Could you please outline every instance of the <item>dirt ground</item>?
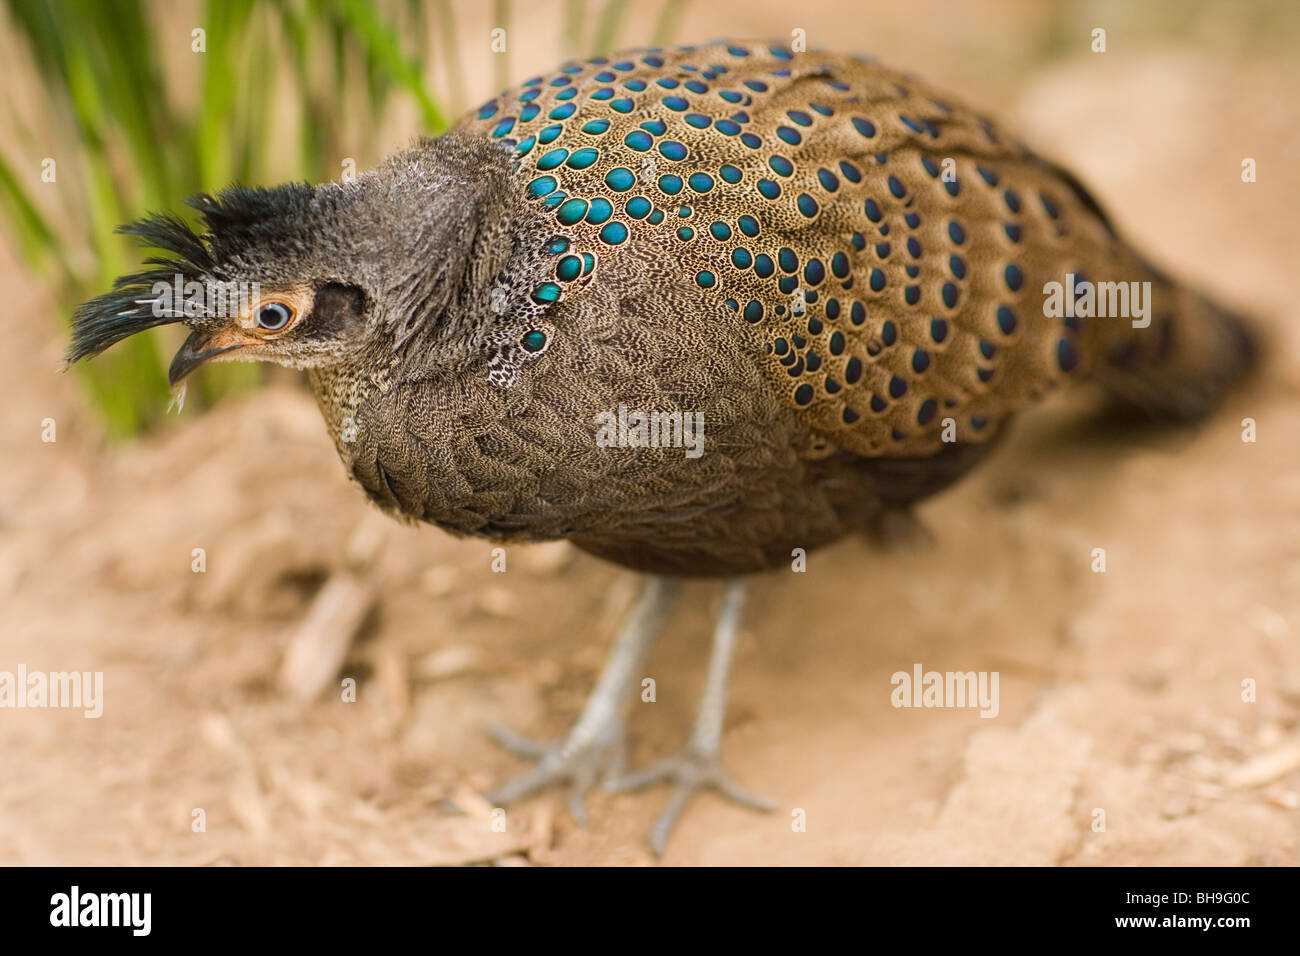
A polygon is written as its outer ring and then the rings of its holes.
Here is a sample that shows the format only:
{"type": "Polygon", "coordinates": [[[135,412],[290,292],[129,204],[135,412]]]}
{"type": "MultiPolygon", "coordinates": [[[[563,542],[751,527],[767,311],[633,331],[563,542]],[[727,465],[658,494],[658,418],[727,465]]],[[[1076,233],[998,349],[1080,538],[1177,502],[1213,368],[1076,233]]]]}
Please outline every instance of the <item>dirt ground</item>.
{"type": "MultiPolygon", "coordinates": [[[[1082,395],[1028,415],[988,466],[920,511],[936,542],[915,553],[879,554],[854,541],[811,556],[806,574],[775,573],[755,583],[738,656],[723,755],[737,779],[781,804],[765,817],[703,795],[688,810],[663,861],[669,864],[1297,864],[1300,788],[1300,343],[1295,293],[1300,147],[1300,68],[1234,34],[1234,18],[1111,31],[1111,52],[1090,55],[1085,38],[1051,65],[1021,65],[1014,51],[1036,4],[1003,2],[862,9],[845,25],[810,3],[809,41],[878,52],[1010,117],[1033,143],[1076,169],[1153,259],[1256,316],[1268,332],[1265,368],[1200,430],[1105,432],[1082,395]],[[999,671],[1001,713],[892,708],[890,675],[920,662],[926,669],[999,671]],[[1240,182],[1242,157],[1258,160],[1258,183],[1240,182]],[[1106,549],[1107,572],[1090,571],[1093,548],[1106,549]],[[1257,422],[1258,441],[1242,442],[1242,419],[1257,422]]],[[[0,669],[103,671],[105,704],[99,720],[66,710],[0,710],[0,864],[645,864],[653,860],[643,839],[667,792],[591,797],[589,827],[577,828],[554,791],[510,810],[508,831],[497,833],[467,795],[523,768],[481,732],[493,718],[534,735],[557,735],[575,718],[637,579],[561,544],[508,550],[505,574],[492,572],[489,545],[388,522],[346,482],[311,396],[290,377],[128,445],[106,443],[72,376],[58,374],[64,339],[48,292],[1,247],[0,274],[9,299],[0,364],[0,669]],[[338,676],[357,680],[357,699],[298,703],[277,684],[284,654],[323,583],[363,552],[376,554],[361,580],[378,602],[338,676]],[[57,420],[57,442],[40,441],[44,418],[57,420]],[[193,548],[205,549],[206,572],[191,570],[193,548]]],[[[631,703],[634,765],[671,752],[686,739],[699,689],[719,586],[695,583],[646,668],[658,685],[657,703],[631,703]]],[[[677,35],[790,34],[774,3],[757,3],[741,31],[722,14],[691,6],[677,35]]],[[[554,57],[530,51],[520,73],[554,57]]]]}

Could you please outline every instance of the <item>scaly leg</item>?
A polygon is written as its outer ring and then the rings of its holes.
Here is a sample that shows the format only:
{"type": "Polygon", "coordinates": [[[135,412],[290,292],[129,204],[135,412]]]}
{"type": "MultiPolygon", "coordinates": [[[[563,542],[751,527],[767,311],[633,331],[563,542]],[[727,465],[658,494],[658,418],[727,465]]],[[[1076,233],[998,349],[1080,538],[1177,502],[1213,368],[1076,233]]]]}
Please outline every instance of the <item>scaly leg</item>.
{"type": "Polygon", "coordinates": [[[676,786],[650,833],[650,844],[656,855],[662,855],[671,831],[691,797],[701,788],[711,787],[729,799],[755,810],[769,812],[777,808],[775,803],[741,788],[732,781],[720,762],[720,747],[730,671],[746,589],[745,580],[737,578],[727,583],[721,614],[716,625],[705,690],[689,741],[682,751],[647,768],[609,781],[604,788],[611,793],[639,790],[664,780],[672,780],[676,786]]]}
{"type": "Polygon", "coordinates": [[[681,589],[678,581],[650,577],[617,639],[604,668],[576,723],[562,739],[552,742],[533,741],[497,724],[488,729],[501,746],[520,757],[535,760],[537,765],[483,796],[494,805],[505,806],[558,782],[570,783],[569,811],[580,826],[586,823],[585,796],[599,778],[623,772],[626,762],[626,737],[623,714],[627,699],[647,650],[661,631],[681,589]]]}

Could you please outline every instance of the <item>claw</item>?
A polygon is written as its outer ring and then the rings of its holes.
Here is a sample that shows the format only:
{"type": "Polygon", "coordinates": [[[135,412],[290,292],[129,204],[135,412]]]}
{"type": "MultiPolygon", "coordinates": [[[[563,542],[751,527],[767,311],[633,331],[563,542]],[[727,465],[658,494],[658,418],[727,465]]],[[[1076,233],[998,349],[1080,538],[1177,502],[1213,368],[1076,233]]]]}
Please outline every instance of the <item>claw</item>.
{"type": "Polygon", "coordinates": [[[509,752],[524,759],[535,760],[537,765],[484,794],[484,798],[494,805],[506,806],[556,784],[569,783],[568,809],[575,821],[585,827],[588,818],[585,800],[595,783],[623,761],[626,751],[623,726],[619,720],[601,727],[593,736],[580,723],[566,738],[553,742],[541,742],[519,734],[499,724],[489,725],[489,734],[509,752]]]}
{"type": "Polygon", "coordinates": [[[508,751],[521,758],[537,762],[534,767],[483,795],[493,805],[506,805],[558,783],[569,783],[568,809],[578,824],[585,825],[587,818],[585,798],[597,781],[625,769],[627,752],[622,714],[627,693],[634,682],[641,659],[661,629],[678,593],[679,584],[663,579],[651,578],[615,642],[608,661],[579,718],[567,735],[558,741],[546,742],[529,738],[499,724],[490,725],[487,732],[508,751]]]}
{"type": "Polygon", "coordinates": [[[488,735],[503,748],[513,755],[525,759],[541,759],[549,749],[549,745],[545,742],[518,733],[501,723],[493,722],[487,728],[488,735]]]}
{"type": "Polygon", "coordinates": [[[703,789],[713,789],[724,797],[750,809],[762,812],[772,812],[778,804],[737,785],[723,767],[716,753],[706,753],[688,747],[680,753],[660,761],[647,768],[608,780],[602,789],[611,794],[638,791],[664,781],[675,782],[674,789],[650,832],[649,842],[656,856],[662,856],[674,826],[695,793],[703,789]]]}

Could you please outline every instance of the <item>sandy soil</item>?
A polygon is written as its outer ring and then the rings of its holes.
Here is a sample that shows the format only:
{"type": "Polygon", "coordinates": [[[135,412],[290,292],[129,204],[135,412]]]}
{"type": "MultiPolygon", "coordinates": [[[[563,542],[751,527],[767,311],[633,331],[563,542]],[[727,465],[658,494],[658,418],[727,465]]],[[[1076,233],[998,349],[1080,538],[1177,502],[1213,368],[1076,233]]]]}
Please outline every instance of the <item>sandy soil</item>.
{"type": "MultiPolygon", "coordinates": [[[[1294,290],[1300,143],[1296,65],[1237,49],[1234,68],[1196,43],[1116,42],[1104,62],[1083,52],[1016,82],[986,66],[1007,53],[1032,4],[967,4],[995,19],[977,55],[960,21],[920,38],[895,11],[854,22],[843,44],[887,53],[1017,119],[1032,141],[1077,168],[1154,258],[1258,316],[1270,333],[1265,370],[1200,430],[1106,432],[1082,396],[1029,415],[987,468],[921,510],[936,544],[915,553],[881,555],[854,541],[812,556],[806,574],[773,573],[754,589],[736,670],[723,756],[739,780],[781,802],[772,816],[753,815],[705,795],[691,807],[668,849],[667,864],[1296,864],[1300,786],[1300,346],[1294,290]],[[889,676],[920,661],[927,669],[999,671],[1002,710],[989,721],[970,711],[893,709],[889,676]],[[1259,183],[1240,183],[1241,157],[1258,159],[1259,183]],[[1107,549],[1107,573],[1090,571],[1092,549],[1107,549]],[[1258,442],[1242,443],[1244,417],[1258,422],[1258,442]],[[1244,679],[1257,683],[1257,700],[1242,701],[1244,679]],[[791,828],[795,811],[806,812],[806,833],[791,828]]],[[[0,249],[0,273],[9,292],[0,412],[0,669],[104,671],[103,718],[56,710],[0,710],[0,864],[651,863],[643,838],[666,793],[591,797],[591,826],[577,829],[553,792],[511,810],[509,831],[497,834],[465,795],[522,768],[481,734],[496,717],[529,734],[556,735],[575,717],[637,580],[563,545],[509,549],[506,574],[491,571],[490,545],[387,522],[346,483],[311,397],[290,378],[129,445],[106,445],[72,378],[57,373],[62,345],[48,293],[0,249]],[[323,582],[363,551],[377,554],[361,578],[378,602],[338,676],[358,681],[357,701],[297,702],[276,683],[286,649],[323,582]],[[41,442],[42,419],[57,420],[57,442],[41,442]],[[206,573],[191,571],[193,548],[206,549],[206,573]],[[205,811],[206,830],[191,829],[194,809],[205,811]],[[458,796],[474,813],[449,812],[458,796]]],[[[677,749],[692,720],[718,587],[697,583],[648,664],[659,700],[631,706],[636,764],[677,749]]],[[[722,16],[691,11],[680,36],[735,32],[722,16]]],[[[760,3],[748,31],[788,34],[790,27],[760,3]]],[[[834,27],[813,10],[809,34],[834,27]]]]}

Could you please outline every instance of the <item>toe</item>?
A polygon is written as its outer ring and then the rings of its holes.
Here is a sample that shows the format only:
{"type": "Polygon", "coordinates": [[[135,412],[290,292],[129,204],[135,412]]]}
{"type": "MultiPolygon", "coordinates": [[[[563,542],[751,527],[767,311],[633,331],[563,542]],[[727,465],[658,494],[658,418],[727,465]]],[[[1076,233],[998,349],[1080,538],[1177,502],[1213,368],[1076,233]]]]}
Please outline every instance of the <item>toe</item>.
{"type": "Polygon", "coordinates": [[[776,810],[778,805],[775,801],[757,794],[736,784],[724,771],[719,776],[714,785],[720,794],[730,800],[755,811],[766,812],[772,812],[776,810]]]}
{"type": "Polygon", "coordinates": [[[657,857],[662,856],[672,831],[685,808],[697,789],[693,783],[683,783],[676,786],[652,828],[649,835],[650,846],[657,857]]]}
{"type": "Polygon", "coordinates": [[[576,781],[570,788],[567,803],[568,811],[573,820],[581,827],[586,827],[588,822],[588,816],[586,804],[586,797],[589,787],[582,785],[581,781],[576,781]]]}
{"type": "Polygon", "coordinates": [[[552,749],[552,745],[520,734],[500,723],[494,722],[487,726],[488,735],[507,751],[523,759],[541,759],[552,749]]]}
{"type": "Polygon", "coordinates": [[[535,793],[555,782],[556,776],[552,768],[543,762],[507,781],[500,786],[483,794],[484,799],[496,806],[506,806],[535,793]]]}
{"type": "Polygon", "coordinates": [[[675,779],[679,771],[678,762],[674,757],[658,762],[644,769],[625,773],[611,777],[604,782],[602,789],[608,794],[618,794],[639,791],[669,779],[675,779]]]}

